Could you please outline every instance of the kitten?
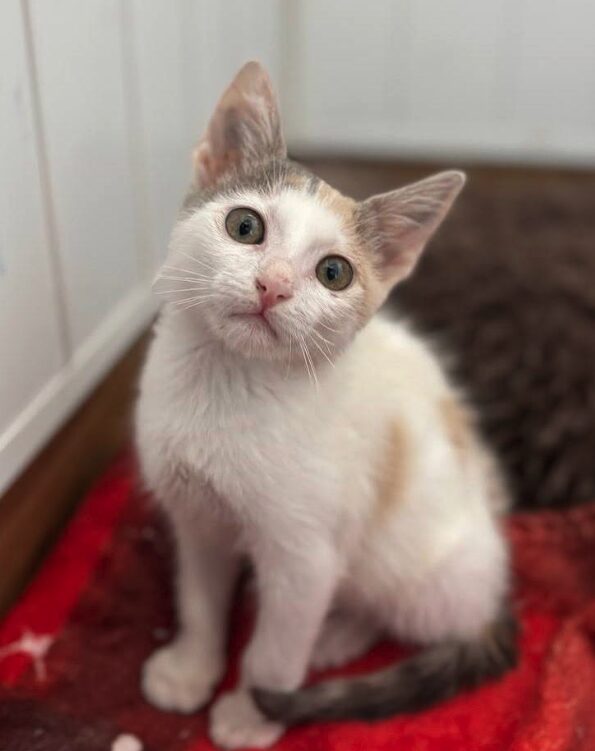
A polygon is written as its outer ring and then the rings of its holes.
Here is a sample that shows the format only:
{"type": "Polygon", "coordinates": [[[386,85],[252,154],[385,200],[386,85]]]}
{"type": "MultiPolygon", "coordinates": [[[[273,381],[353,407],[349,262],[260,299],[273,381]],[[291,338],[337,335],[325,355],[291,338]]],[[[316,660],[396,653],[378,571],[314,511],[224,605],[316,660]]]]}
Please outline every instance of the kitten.
{"type": "Polygon", "coordinates": [[[143,374],[137,413],[137,442],[144,479],[170,520],[176,542],[179,633],[172,643],[156,652],[144,666],[143,691],[161,709],[191,712],[208,702],[224,671],[227,614],[242,558],[251,560],[257,584],[258,612],[254,633],[243,657],[238,688],[219,697],[210,713],[210,734],[215,743],[226,748],[270,746],[288,725],[324,719],[373,718],[417,710],[507,670],[515,661],[515,626],[507,610],[508,558],[498,519],[509,500],[495,461],[477,436],[470,411],[460,400],[425,344],[402,325],[373,316],[395,284],[410,274],[425,245],[444,218],[465,180],[460,172],[444,172],[404,188],[356,204],[287,158],[276,102],[268,76],[257,63],[247,63],[223,95],[194,154],[194,184],[172,236],[168,257],[155,282],[165,301],[143,374]],[[309,669],[339,665],[366,651],[383,633],[424,646],[426,650],[376,674],[301,687],[309,669]]]}

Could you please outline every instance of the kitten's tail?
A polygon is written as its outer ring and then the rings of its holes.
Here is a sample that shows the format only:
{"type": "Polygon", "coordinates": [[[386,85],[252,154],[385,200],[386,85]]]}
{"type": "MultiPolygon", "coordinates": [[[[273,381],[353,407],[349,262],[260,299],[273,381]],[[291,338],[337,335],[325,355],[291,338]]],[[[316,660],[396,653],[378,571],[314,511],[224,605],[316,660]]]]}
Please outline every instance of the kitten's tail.
{"type": "Polygon", "coordinates": [[[328,681],[292,692],[285,693],[254,689],[253,694],[258,707],[268,718],[286,725],[295,725],[316,721],[330,721],[351,719],[376,720],[400,713],[416,712],[455,695],[458,691],[474,687],[489,679],[498,677],[516,664],[517,657],[516,638],[517,629],[515,619],[507,613],[485,632],[482,638],[472,642],[454,642],[437,645],[384,670],[366,676],[328,681]]]}

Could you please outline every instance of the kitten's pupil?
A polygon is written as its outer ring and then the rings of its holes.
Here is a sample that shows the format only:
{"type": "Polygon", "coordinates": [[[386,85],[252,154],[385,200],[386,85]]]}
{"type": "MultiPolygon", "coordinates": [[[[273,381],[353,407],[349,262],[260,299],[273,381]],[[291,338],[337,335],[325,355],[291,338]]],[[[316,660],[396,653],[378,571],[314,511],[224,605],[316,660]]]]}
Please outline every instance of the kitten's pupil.
{"type": "Polygon", "coordinates": [[[331,282],[335,281],[339,275],[339,268],[337,262],[332,262],[327,266],[326,271],[327,279],[331,282]]]}
{"type": "Polygon", "coordinates": [[[239,226],[239,234],[243,236],[249,235],[251,233],[252,229],[253,222],[252,222],[251,218],[245,218],[239,226]]]}

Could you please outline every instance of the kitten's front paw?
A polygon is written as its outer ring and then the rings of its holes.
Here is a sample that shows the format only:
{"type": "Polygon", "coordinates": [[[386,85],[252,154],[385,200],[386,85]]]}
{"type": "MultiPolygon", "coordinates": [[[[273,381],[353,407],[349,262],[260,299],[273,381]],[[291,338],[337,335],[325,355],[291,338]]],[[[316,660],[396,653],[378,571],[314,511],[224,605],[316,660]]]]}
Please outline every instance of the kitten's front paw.
{"type": "Polygon", "coordinates": [[[203,658],[204,650],[197,648],[196,644],[182,639],[178,639],[153,653],[143,666],[142,681],[142,690],[146,699],[159,709],[184,713],[194,712],[208,702],[222,674],[222,665],[211,657],[203,658]]]}
{"type": "Polygon", "coordinates": [[[215,704],[210,715],[209,732],[212,742],[223,749],[256,748],[267,748],[278,740],[283,733],[284,729],[282,725],[266,720],[256,707],[249,693],[241,690],[237,690],[222,695],[215,704]]]}

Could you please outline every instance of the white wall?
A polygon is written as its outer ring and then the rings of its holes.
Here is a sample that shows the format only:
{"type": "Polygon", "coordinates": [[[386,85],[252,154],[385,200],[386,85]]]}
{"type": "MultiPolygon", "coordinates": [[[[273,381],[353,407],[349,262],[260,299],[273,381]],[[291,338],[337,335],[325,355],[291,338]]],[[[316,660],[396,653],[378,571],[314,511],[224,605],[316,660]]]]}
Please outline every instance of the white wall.
{"type": "Polygon", "coordinates": [[[292,142],[296,151],[358,153],[448,159],[503,159],[512,161],[595,166],[595,4],[588,0],[354,0],[301,0],[291,3],[293,106],[290,122],[292,142]]]}
{"type": "MultiPolygon", "coordinates": [[[[7,430],[18,423],[25,408],[65,364],[67,356],[55,258],[49,242],[44,191],[36,138],[34,104],[31,97],[23,21],[17,1],[0,4],[0,176],[0,316],[0,479],[7,476],[16,457],[10,453],[14,438],[7,435],[7,430]]],[[[12,428],[13,436],[20,431],[12,428]]]]}
{"type": "Polygon", "coordinates": [[[278,13],[266,1],[168,0],[2,0],[0,10],[0,493],[78,404],[153,315],[155,308],[149,285],[159,258],[163,255],[174,216],[189,181],[190,151],[219,92],[237,67],[249,57],[262,58],[278,78],[278,13]],[[253,26],[255,16],[264,20],[253,26]]]}
{"type": "Polygon", "coordinates": [[[586,0],[269,0],[3,0],[0,4],[0,493],[147,323],[155,309],[148,289],[155,266],[164,253],[171,223],[189,177],[189,153],[222,87],[245,60],[256,57],[266,64],[280,88],[289,142],[294,151],[372,153],[394,157],[409,155],[455,160],[461,157],[500,158],[566,164],[595,164],[595,5],[586,0]]]}

